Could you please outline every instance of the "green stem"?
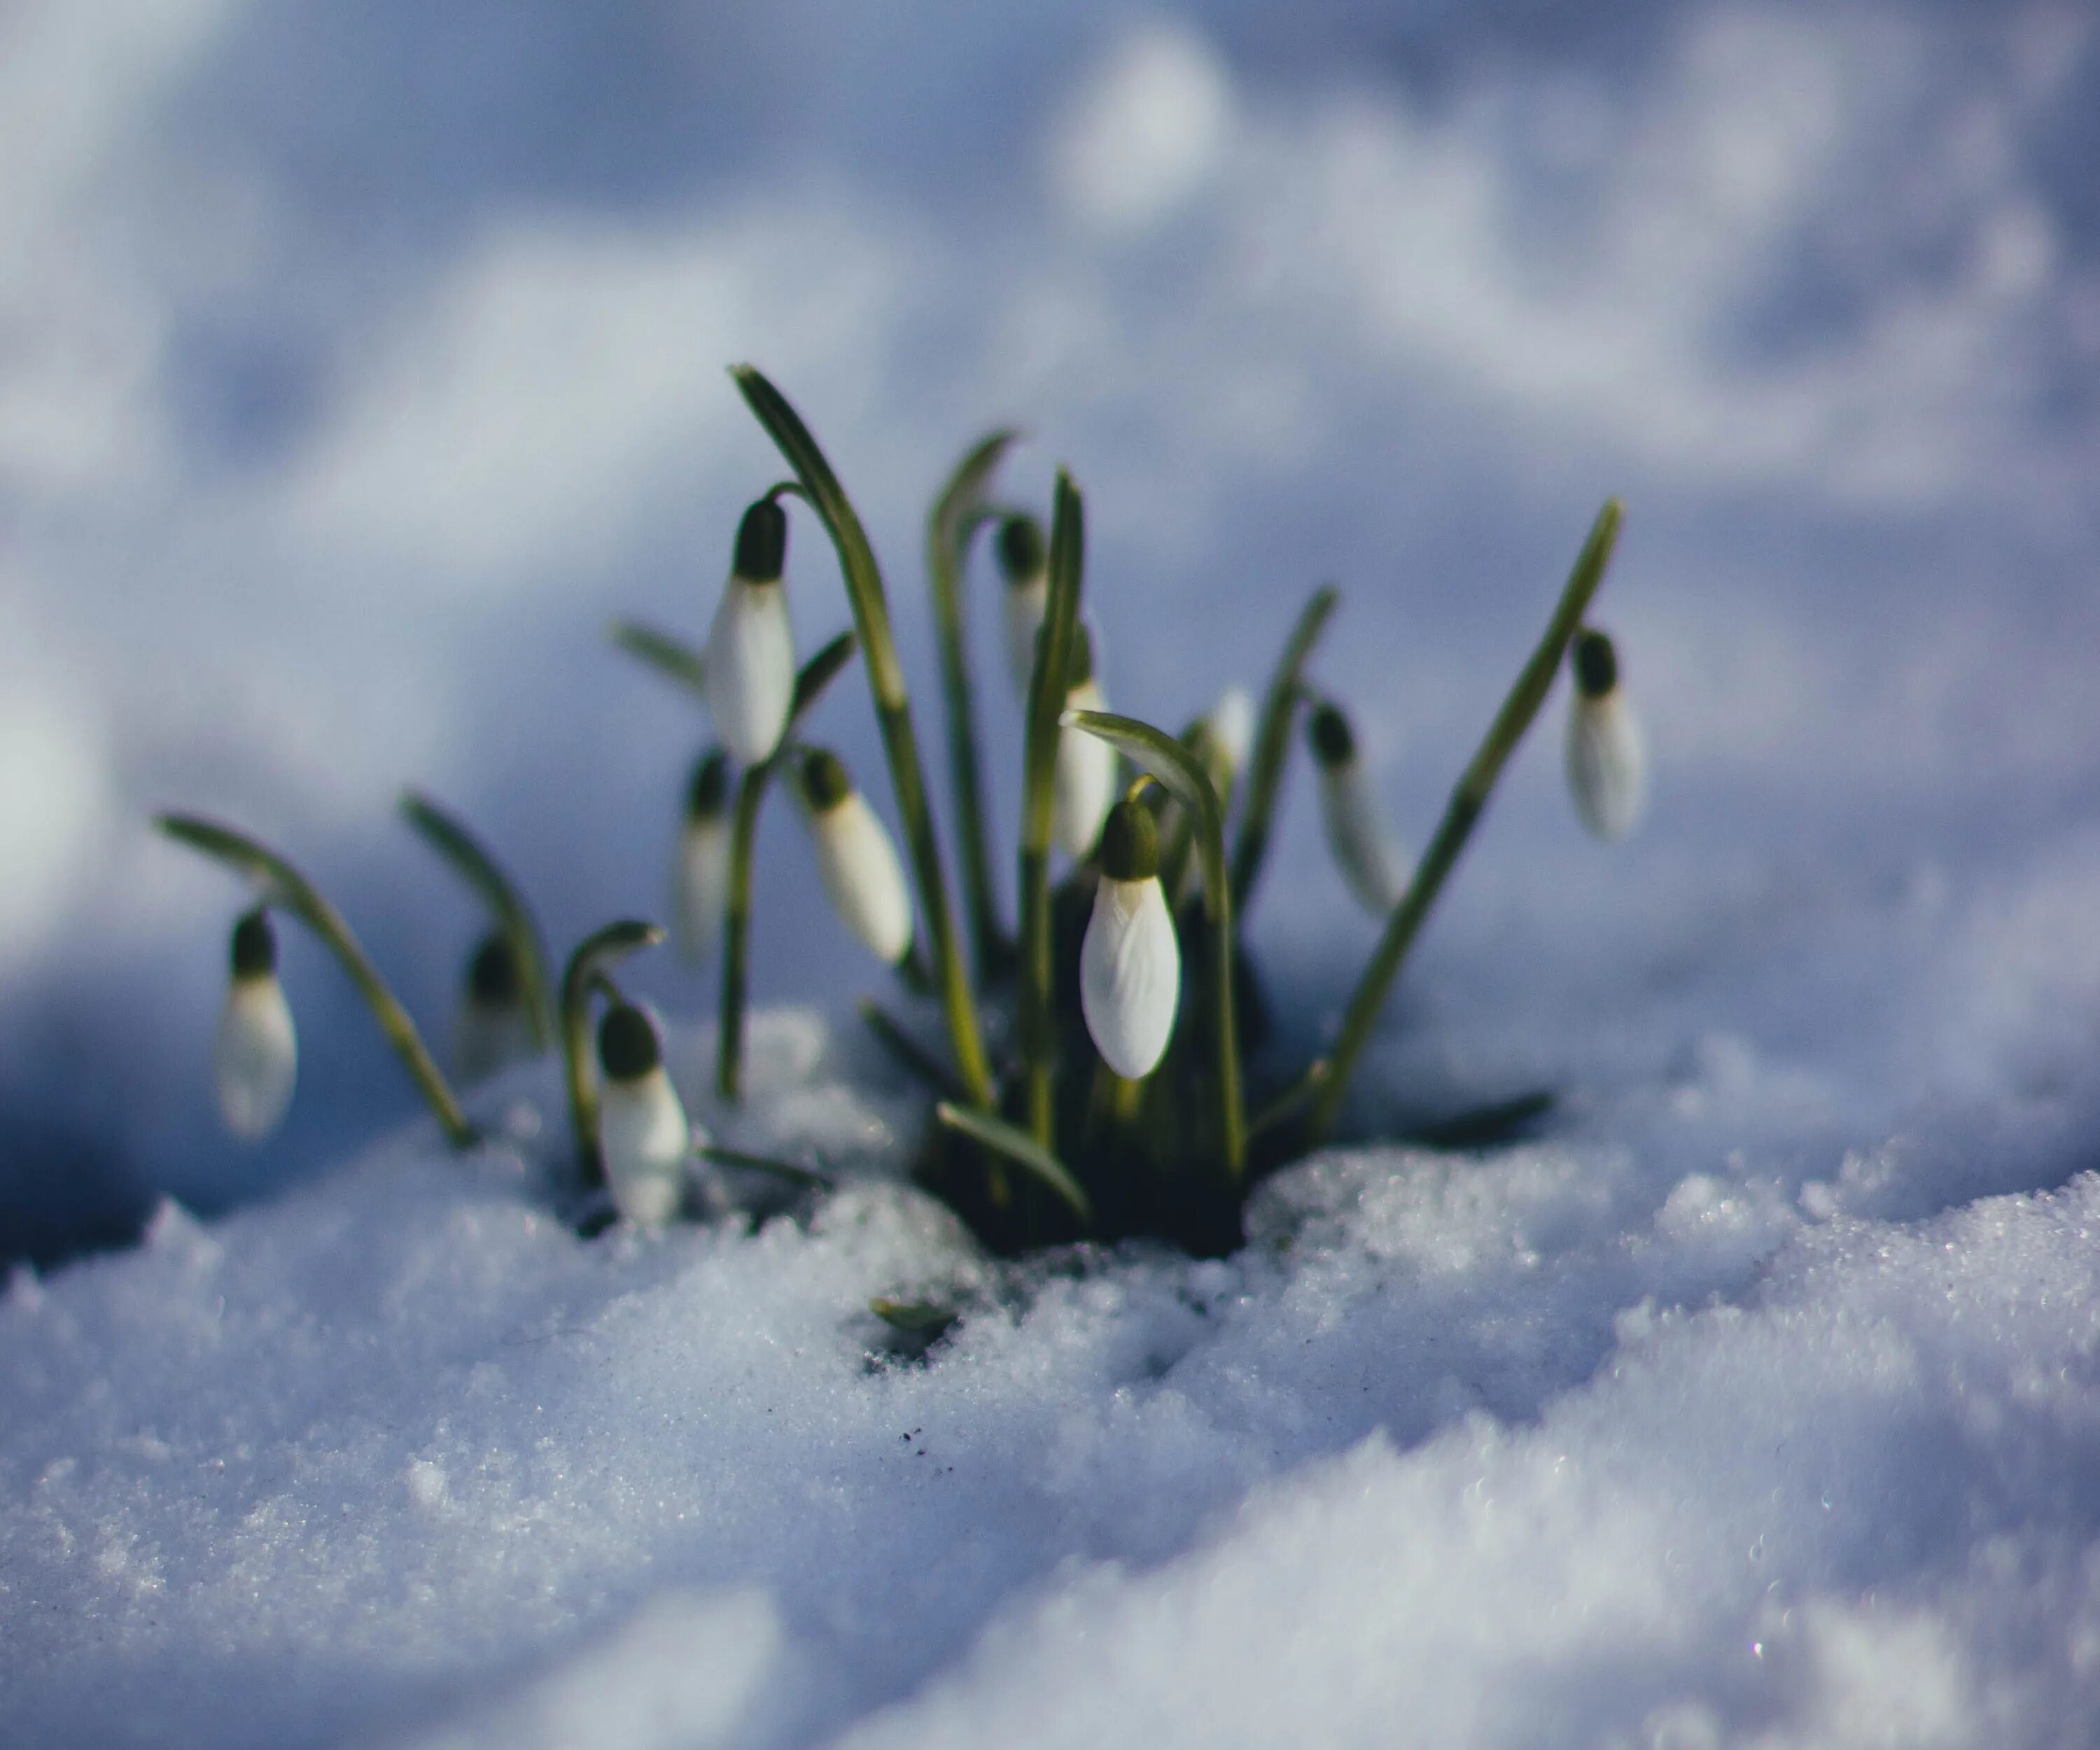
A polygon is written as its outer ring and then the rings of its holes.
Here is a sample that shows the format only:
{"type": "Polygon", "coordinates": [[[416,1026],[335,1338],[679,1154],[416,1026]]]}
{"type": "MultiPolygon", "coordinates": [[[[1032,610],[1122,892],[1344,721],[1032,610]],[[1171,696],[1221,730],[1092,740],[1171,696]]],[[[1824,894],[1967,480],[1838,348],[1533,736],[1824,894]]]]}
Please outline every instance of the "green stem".
{"type": "Polygon", "coordinates": [[[748,984],[748,936],[758,811],[770,779],[793,746],[795,730],[855,650],[855,635],[842,632],[818,650],[797,672],[788,720],[778,748],[767,760],[748,769],[742,778],[732,823],[729,891],[726,897],[717,1057],[717,1092],[722,1100],[734,1103],[741,1098],[741,1070],[748,984]]]}
{"type": "Polygon", "coordinates": [[[402,1060],[455,1151],[470,1148],[479,1139],[406,1010],[388,987],[338,911],[297,869],[276,853],[233,829],[191,815],[163,814],[155,817],[156,827],[171,838],[201,852],[262,886],[264,901],[296,915],[329,948],[361,993],[380,1028],[402,1060]]]}
{"type": "Polygon", "coordinates": [[[899,816],[909,844],[920,897],[933,945],[936,974],[960,1072],[974,1103],[989,1110],[996,1097],[970,985],[957,941],[933,820],[929,808],[903,674],[893,641],[880,571],[857,514],[817,443],[794,409],[764,376],[751,366],[738,366],[731,373],[751,408],[788,461],[827,528],[839,555],[889,764],[899,816]]]}
{"type": "Polygon", "coordinates": [[[705,693],[704,661],[701,652],[674,636],[637,622],[618,620],[609,624],[607,635],[617,647],[634,656],[665,677],[704,701],[705,693]]]}
{"type": "Polygon", "coordinates": [[[732,823],[728,889],[725,906],[717,1051],[717,1091],[721,1100],[733,1104],[742,1098],[742,1067],[748,980],[748,950],[756,834],[761,804],[776,765],[771,758],[746,770],[740,784],[732,823]]]}
{"type": "Polygon", "coordinates": [[[1059,470],[1055,487],[1045,616],[1028,691],[1020,871],[1022,954],[1017,1023],[1026,1078],[1027,1127],[1039,1147],[1050,1148],[1057,1040],[1052,1006],[1055,990],[1048,872],[1054,813],[1056,763],[1060,728],[1083,577],[1084,519],[1083,499],[1066,473],[1059,470]]]}
{"type": "Polygon", "coordinates": [[[1267,850],[1273,814],[1290,751],[1303,668],[1326,623],[1339,602],[1339,593],[1332,584],[1317,588],[1300,614],[1265,694],[1247,779],[1246,802],[1233,853],[1230,878],[1235,913],[1243,918],[1267,850]]]}
{"type": "Polygon", "coordinates": [[[399,804],[408,822],[480,894],[507,943],[518,972],[525,1012],[535,1052],[544,1051],[554,1043],[555,1021],[544,936],[529,906],[503,870],[461,822],[428,797],[412,790],[403,794],[399,804]]]}
{"type": "Polygon", "coordinates": [[[599,1094],[589,1029],[589,1003],[594,990],[610,985],[609,968],[626,956],[662,941],[664,932],[655,925],[630,919],[607,924],[585,938],[572,952],[566,965],[559,993],[565,1083],[579,1171],[586,1185],[602,1183],[602,1165],[598,1146],[599,1094]]]}
{"type": "Polygon", "coordinates": [[[1428,848],[1392,916],[1349,1003],[1334,1048],[1308,1069],[1307,1079],[1318,1078],[1308,1117],[1308,1139],[1317,1143],[1330,1130],[1377,1018],[1417,933],[1471,833],[1504,765],[1543,703],[1567,647],[1603,577],[1617,540],[1623,509],[1618,499],[1607,500],[1595,522],[1539,645],[1520,673],[1454,791],[1428,848]]]}
{"type": "Polygon", "coordinates": [[[989,857],[972,677],[968,663],[963,577],[969,542],[982,519],[976,514],[989,478],[1017,434],[1000,430],[982,439],[961,461],[931,509],[927,535],[927,558],[946,701],[951,771],[956,808],[960,862],[979,981],[987,985],[1008,971],[1014,950],[999,920],[989,857]]]}

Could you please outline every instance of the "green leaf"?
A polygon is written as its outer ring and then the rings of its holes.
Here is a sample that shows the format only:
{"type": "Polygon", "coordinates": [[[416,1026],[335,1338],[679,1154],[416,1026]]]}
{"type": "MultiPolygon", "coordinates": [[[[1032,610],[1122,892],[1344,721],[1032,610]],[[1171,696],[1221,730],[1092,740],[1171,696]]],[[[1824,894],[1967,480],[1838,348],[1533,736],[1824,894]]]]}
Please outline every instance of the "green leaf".
{"type": "Polygon", "coordinates": [[[667,678],[704,700],[706,688],[703,653],[673,636],[636,622],[615,620],[608,628],[608,637],[619,648],[636,657],[667,678]]]}
{"type": "Polygon", "coordinates": [[[869,1302],[870,1311],[893,1329],[908,1336],[936,1342],[957,1320],[960,1316],[956,1309],[934,1303],[901,1301],[878,1297],[869,1302]]]}
{"type": "Polygon", "coordinates": [[[968,543],[983,519],[980,507],[985,488],[1017,434],[999,430],[982,439],[963,457],[932,507],[927,531],[927,559],[946,704],[951,784],[956,804],[960,866],[980,981],[988,983],[1006,969],[1013,950],[999,922],[988,848],[973,685],[968,656],[963,581],[968,543]]]}
{"type": "Polygon", "coordinates": [[[1053,821],[1059,714],[1065,705],[1084,570],[1084,509],[1081,494],[1061,468],[1057,475],[1049,553],[1047,603],[1027,696],[1020,872],[1021,957],[1017,1020],[1020,1046],[1025,1069],[1029,1129],[1042,1148],[1050,1147],[1057,1034],[1052,1007],[1055,990],[1048,875],[1053,821]]]}
{"type": "Polygon", "coordinates": [[[836,1188],[836,1182],[830,1175],[778,1159],[710,1144],[699,1145],[695,1151],[704,1159],[733,1168],[763,1172],[787,1180],[804,1188],[828,1192],[836,1188]]]}
{"type": "Polygon", "coordinates": [[[1087,1226],[1092,1225],[1092,1205],[1085,1192],[1061,1162],[1026,1132],[986,1113],[943,1100],[934,1108],[937,1118],[943,1125],[1026,1170],[1059,1196],[1087,1226]]]}
{"type": "Polygon", "coordinates": [[[967,1095],[955,1073],[871,998],[862,998],[857,1004],[858,1013],[871,1034],[895,1060],[927,1084],[938,1096],[951,1100],[967,1100],[967,1095]]]}
{"type": "Polygon", "coordinates": [[[1292,729],[1303,687],[1302,672],[1313,647],[1339,602],[1339,592],[1330,584],[1317,590],[1299,616],[1265,694],[1248,774],[1246,806],[1241,818],[1232,858],[1231,884],[1235,912],[1243,919],[1266,853],[1274,809],[1293,740],[1292,729]]]}
{"type": "Polygon", "coordinates": [[[555,1021],[542,932],[528,905],[506,874],[462,824],[429,796],[408,790],[399,799],[399,808],[410,825],[480,895],[506,941],[519,972],[527,1016],[535,1051],[544,1051],[554,1041],[555,1021]]]}
{"type": "Polygon", "coordinates": [[[790,730],[815,706],[834,679],[851,660],[858,646],[855,633],[849,630],[837,634],[802,665],[796,676],[791,705],[790,730]]]}

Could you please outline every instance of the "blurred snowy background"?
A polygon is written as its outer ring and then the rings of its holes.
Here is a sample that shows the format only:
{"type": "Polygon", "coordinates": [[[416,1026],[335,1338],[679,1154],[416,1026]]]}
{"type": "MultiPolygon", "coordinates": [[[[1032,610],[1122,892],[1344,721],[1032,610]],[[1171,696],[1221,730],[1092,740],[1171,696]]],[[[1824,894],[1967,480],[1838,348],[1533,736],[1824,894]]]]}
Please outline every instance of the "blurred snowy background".
{"type": "MultiPolygon", "coordinates": [[[[1304,593],[1330,577],[1347,593],[1319,672],[1359,710],[1381,782],[1418,843],[1605,492],[1626,496],[1629,530],[1598,617],[1619,635],[1657,757],[1651,829],[1615,856],[1578,839],[1557,787],[1557,714],[1524,752],[1426,947],[1407,1000],[1451,1009],[1442,1072],[1494,1083],[1500,1016],[1531,1072],[1579,1029],[1590,1078],[1656,1079],[1714,1032],[1831,1080],[1849,1138],[1932,1099],[2068,1089],[2071,1144],[2090,1138],[2100,896],[2097,468],[2100,453],[2100,38],[2079,5],[1221,3],[1171,11],[794,0],[762,8],[475,0],[259,6],[229,0],[23,0],[0,12],[0,1250],[43,1253],[135,1223],[161,1189],[206,1211],[315,1170],[411,1112],[413,1095],[331,966],[288,941],[306,1054],[292,1122],[267,1148],[236,1154],[215,1134],[205,1068],[235,888],[145,829],[157,805],[221,813],[284,847],[339,901],[418,1014],[440,1030],[474,926],[469,905],[390,812],[408,781],[459,807],[529,887],[559,941],[620,912],[659,915],[681,782],[705,729],[689,705],[604,645],[615,612],[702,633],[741,505],[781,471],[721,369],[756,361],[801,405],[871,522],[935,747],[920,540],[925,499],[964,444],[995,422],[1030,430],[1008,489],[1039,503],[1059,461],[1087,489],[1111,696],[1172,725],[1231,678],[1258,683],[1304,593]]],[[[769,827],[754,968],[759,998],[835,1000],[874,980],[818,906],[787,809],[769,827]]],[[[1316,846],[1301,785],[1255,927],[1306,1013],[1368,944],[1316,846]]],[[[812,643],[847,620],[830,557],[800,521],[789,562],[799,633],[812,643]]],[[[872,778],[876,754],[863,688],[840,686],[821,725],[872,778]]],[[[645,981],[668,1009],[706,1012],[713,985],[664,962],[645,981]]],[[[1015,764],[1011,712],[987,667],[999,771],[1015,764]]]]}

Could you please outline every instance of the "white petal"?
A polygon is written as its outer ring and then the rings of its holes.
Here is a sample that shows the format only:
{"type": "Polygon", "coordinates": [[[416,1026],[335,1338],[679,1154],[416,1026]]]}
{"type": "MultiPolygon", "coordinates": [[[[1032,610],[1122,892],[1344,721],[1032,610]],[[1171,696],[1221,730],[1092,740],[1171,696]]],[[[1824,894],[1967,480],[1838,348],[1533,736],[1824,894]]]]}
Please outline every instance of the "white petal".
{"type": "Polygon", "coordinates": [[[1100,881],[1082,952],[1080,968],[1082,1006],[1091,1036],[1105,1063],[1118,1074],[1130,1079],[1144,1077],[1157,1066],[1171,1037],[1178,1007],[1180,980],[1179,948],[1171,915],[1158,879],[1123,882],[1105,878],[1100,881]]]}
{"type": "Polygon", "coordinates": [[[821,879],[835,910],[853,934],[879,959],[894,965],[909,952],[914,930],[911,902],[898,854],[888,832],[861,794],[854,791],[833,808],[808,815],[821,879]]]}
{"type": "Polygon", "coordinates": [[[677,1095],[660,1065],[634,1081],[605,1080],[601,1101],[599,1139],[608,1184],[621,1218],[640,1225],[656,1225],[673,1219],[683,1200],[686,1163],[693,1144],[690,1128],[677,1095]]]}
{"type": "Polygon", "coordinates": [[[1590,833],[1604,840],[1620,840],[1632,830],[1643,808],[1646,792],[1645,745],[1638,720],[1620,690],[1616,688],[1600,699],[1587,699],[1577,693],[1570,714],[1566,747],[1568,781],[1580,817],[1590,833]]]}
{"type": "MultiPolygon", "coordinates": [[[[1116,797],[1117,755],[1113,746],[1082,730],[1061,730],[1055,768],[1053,796],[1053,836],[1058,846],[1075,860],[1091,853],[1116,797]]],[[[1091,680],[1070,690],[1067,709],[1099,712],[1108,708],[1099,685],[1091,680]]]]}
{"type": "Polygon", "coordinates": [[[469,997],[462,1004],[454,1026],[452,1057],[457,1077],[462,1084],[474,1084],[510,1065],[535,1055],[530,1026],[523,1007],[517,1003],[488,1003],[469,997]]]}
{"type": "Polygon", "coordinates": [[[232,1134],[244,1139],[260,1139],[276,1129],[288,1107],[296,1080],[297,1045],[292,1016],[276,977],[268,976],[233,979],[215,1039],[214,1065],[217,1098],[225,1124],[232,1134]]]}
{"type": "Polygon", "coordinates": [[[682,831],[673,874],[673,921],[678,950],[689,960],[703,963],[713,953],[721,932],[729,884],[730,827],[726,819],[702,818],[687,820],[682,831]]]}
{"type": "Polygon", "coordinates": [[[1352,759],[1320,773],[1320,794],[1324,827],[1333,858],[1355,898],[1372,915],[1383,919],[1399,902],[1412,875],[1412,861],[1390,827],[1379,798],[1359,763],[1352,759]]]}
{"type": "Polygon", "coordinates": [[[779,742],[789,715],[795,677],[792,641],[783,582],[756,584],[733,575],[727,584],[713,621],[704,661],[706,701],[719,739],[735,759],[746,765],[768,757],[779,742]]]}
{"type": "Polygon", "coordinates": [[[1004,586],[1005,607],[1009,665],[1016,692],[1026,701],[1035,660],[1037,638],[1047,611],[1048,583],[1046,572],[1022,583],[1004,586]]]}

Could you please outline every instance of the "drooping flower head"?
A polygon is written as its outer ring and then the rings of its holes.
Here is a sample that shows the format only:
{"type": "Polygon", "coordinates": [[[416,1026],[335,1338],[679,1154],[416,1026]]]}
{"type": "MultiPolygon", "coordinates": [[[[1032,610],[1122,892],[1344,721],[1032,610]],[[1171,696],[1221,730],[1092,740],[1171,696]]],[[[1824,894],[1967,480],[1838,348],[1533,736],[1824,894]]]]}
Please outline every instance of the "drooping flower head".
{"type": "Polygon", "coordinates": [[[814,748],[802,758],[797,777],[802,811],[810,831],[821,880],[835,912],[858,940],[887,964],[900,963],[910,952],[914,929],[911,901],[898,853],[889,835],[834,753],[814,748]]]}
{"type": "Polygon", "coordinates": [[[452,1056],[461,1083],[475,1082],[533,1054],[532,1025],[524,1006],[523,983],[516,955],[506,935],[492,930],[479,942],[467,964],[463,999],[455,1026],[452,1056]]]}
{"type": "Polygon", "coordinates": [[[674,1087],[663,1068],[661,1047],[655,1025],[645,1011],[619,1002],[607,1009],[598,1029],[598,1053],[603,1078],[599,1116],[599,1144],[608,1187],[621,1218],[639,1225],[659,1225],[676,1215],[683,1200],[686,1162],[693,1145],[693,1132],[674,1087]]]}
{"type": "Polygon", "coordinates": [[[1016,692],[1023,700],[1026,699],[1035,655],[1037,639],[1047,612],[1048,588],[1048,555],[1041,527],[1032,516],[1019,512],[1007,516],[1000,524],[996,541],[997,557],[1005,583],[1005,616],[1010,669],[1016,692]]]}
{"type": "MultiPolygon", "coordinates": [[[[1060,730],[1053,781],[1053,836],[1058,846],[1075,861],[1092,853],[1114,800],[1118,756],[1112,745],[1082,730],[1065,728],[1060,730]]],[[[1064,707],[1070,710],[1101,712],[1108,708],[1105,695],[1096,677],[1094,644],[1090,629],[1083,623],[1075,627],[1064,707]]]]}
{"type": "Polygon", "coordinates": [[[690,781],[673,878],[674,932],[680,953],[691,961],[703,961],[711,954],[720,934],[728,888],[730,861],[729,775],[726,756],[719,749],[710,749],[697,760],[690,781]]]}
{"type": "Polygon", "coordinates": [[[737,536],[733,567],[712,623],[703,661],[706,700],[720,740],[736,760],[747,765],[763,760],[776,748],[789,718],[795,677],[792,640],[783,578],[787,540],[787,515],[770,496],[754,502],[744,514],[737,536]]]}
{"type": "Polygon", "coordinates": [[[1322,820],[1331,855],[1352,893],[1369,913],[1382,919],[1399,902],[1412,875],[1412,861],[1392,829],[1381,802],[1358,758],[1355,734],[1345,712],[1332,701],[1321,701],[1312,709],[1308,721],[1308,736],[1319,774],[1322,820]]]}
{"type": "Polygon", "coordinates": [[[1180,988],[1180,951],[1173,921],[1158,879],[1159,839],[1153,813],[1142,800],[1127,799],[1112,806],[1100,839],[1100,878],[1079,961],[1082,1007],[1088,1030],[1103,1060],[1116,1074],[1132,1080],[1149,1074],[1162,1056],[1173,1031],[1180,988]]]}
{"type": "Polygon", "coordinates": [[[1625,697],[1617,654],[1611,639],[1603,632],[1586,627],[1577,633],[1570,650],[1575,685],[1565,748],[1568,782],[1580,818],[1594,836],[1609,841],[1626,837],[1639,819],[1647,797],[1645,741],[1636,715],[1625,697]]]}
{"type": "Polygon", "coordinates": [[[232,934],[230,987],[214,1041],[214,1081],[218,1108],[228,1131],[243,1140],[259,1140],[276,1130],[288,1107],[296,1080],[297,1047],[294,1025],[277,976],[277,952],[275,935],[265,908],[258,906],[239,919],[232,934]]]}

